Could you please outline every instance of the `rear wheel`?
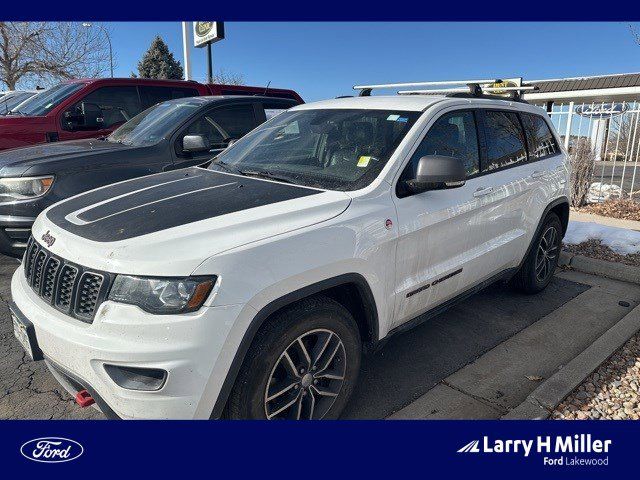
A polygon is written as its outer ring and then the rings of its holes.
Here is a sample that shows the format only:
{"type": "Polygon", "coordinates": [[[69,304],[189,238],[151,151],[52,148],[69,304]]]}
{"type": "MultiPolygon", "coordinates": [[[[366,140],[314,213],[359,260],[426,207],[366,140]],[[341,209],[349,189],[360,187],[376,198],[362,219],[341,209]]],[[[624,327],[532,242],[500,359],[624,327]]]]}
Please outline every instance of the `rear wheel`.
{"type": "Polygon", "coordinates": [[[561,248],[562,228],[559,217],[554,213],[549,213],[546,218],[542,227],[534,242],[533,246],[526,258],[521,268],[512,280],[513,285],[520,290],[526,293],[536,293],[542,291],[550,282],[558,263],[561,248]]]}
{"type": "Polygon", "coordinates": [[[257,335],[257,339],[249,350],[230,396],[228,407],[228,417],[238,419],[337,419],[353,391],[360,365],[361,343],[357,327],[350,313],[340,304],[326,297],[314,297],[297,303],[274,316],[257,335]]]}

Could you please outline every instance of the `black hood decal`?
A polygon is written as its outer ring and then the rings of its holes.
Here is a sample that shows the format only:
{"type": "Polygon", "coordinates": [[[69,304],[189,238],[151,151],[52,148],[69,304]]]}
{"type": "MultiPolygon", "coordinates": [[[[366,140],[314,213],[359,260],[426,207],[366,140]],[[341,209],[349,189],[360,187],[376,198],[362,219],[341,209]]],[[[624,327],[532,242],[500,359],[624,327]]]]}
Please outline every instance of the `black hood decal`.
{"type": "Polygon", "coordinates": [[[72,233],[94,241],[107,242],[123,240],[230,213],[320,193],[318,190],[229,174],[197,168],[191,168],[137,179],[90,192],[60,203],[49,210],[46,216],[56,225],[72,233]]]}

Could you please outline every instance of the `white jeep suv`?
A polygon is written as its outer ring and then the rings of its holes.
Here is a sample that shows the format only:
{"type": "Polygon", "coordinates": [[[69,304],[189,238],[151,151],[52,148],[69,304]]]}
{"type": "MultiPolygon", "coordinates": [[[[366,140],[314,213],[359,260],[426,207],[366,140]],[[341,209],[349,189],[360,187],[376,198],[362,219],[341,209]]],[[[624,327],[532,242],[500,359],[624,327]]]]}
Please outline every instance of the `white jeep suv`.
{"type": "Polygon", "coordinates": [[[44,359],[57,379],[84,404],[94,402],[108,416],[124,418],[196,418],[313,419],[338,417],[355,386],[362,352],[375,348],[393,334],[422,321],[493,282],[504,280],[531,294],[544,289],[551,280],[568,220],[568,159],[545,112],[520,100],[478,94],[359,96],[300,105],[271,119],[221,153],[208,167],[177,170],[122,182],[73,197],[47,209],[37,218],[22,266],[12,277],[12,312],[16,336],[35,359],[44,359]]]}

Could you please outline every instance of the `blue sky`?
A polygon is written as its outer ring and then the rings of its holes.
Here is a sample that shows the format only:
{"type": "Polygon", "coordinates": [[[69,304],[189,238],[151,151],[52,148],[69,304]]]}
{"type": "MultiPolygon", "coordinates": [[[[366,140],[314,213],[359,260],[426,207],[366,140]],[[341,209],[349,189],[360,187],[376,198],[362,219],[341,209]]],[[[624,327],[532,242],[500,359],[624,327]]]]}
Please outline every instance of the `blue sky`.
{"type": "MultiPolygon", "coordinates": [[[[303,23],[247,23],[229,22],[225,24],[226,39],[213,45],[213,69],[242,74],[247,84],[264,85],[270,81],[273,87],[294,88],[307,102],[352,93],[351,86],[358,83],[394,82],[502,76],[522,76],[533,79],[640,71],[640,46],[635,43],[627,23],[303,23]]],[[[182,61],[181,22],[105,23],[110,28],[117,62],[116,76],[129,76],[156,33],[161,35],[177,58],[182,61]]],[[[193,75],[196,80],[204,80],[206,75],[205,49],[192,48],[193,75]]]]}

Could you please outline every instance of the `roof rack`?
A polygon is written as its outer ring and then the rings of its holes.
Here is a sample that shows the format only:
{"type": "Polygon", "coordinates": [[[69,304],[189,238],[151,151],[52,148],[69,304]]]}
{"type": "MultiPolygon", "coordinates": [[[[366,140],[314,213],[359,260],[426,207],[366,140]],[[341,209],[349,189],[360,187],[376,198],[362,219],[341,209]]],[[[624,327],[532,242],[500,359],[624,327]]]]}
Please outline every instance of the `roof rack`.
{"type": "Polygon", "coordinates": [[[522,76],[517,78],[499,79],[467,80],[438,81],[405,83],[384,84],[366,85],[357,85],[352,88],[355,90],[360,90],[359,96],[370,96],[373,89],[394,88],[455,86],[457,87],[444,89],[434,88],[407,90],[400,90],[396,92],[400,95],[436,95],[458,96],[465,93],[471,96],[489,96],[500,99],[505,94],[516,100],[521,100],[522,92],[537,90],[538,87],[531,85],[523,85],[522,76]],[[464,85],[467,88],[459,88],[464,85]]]}

